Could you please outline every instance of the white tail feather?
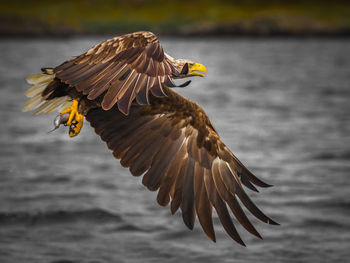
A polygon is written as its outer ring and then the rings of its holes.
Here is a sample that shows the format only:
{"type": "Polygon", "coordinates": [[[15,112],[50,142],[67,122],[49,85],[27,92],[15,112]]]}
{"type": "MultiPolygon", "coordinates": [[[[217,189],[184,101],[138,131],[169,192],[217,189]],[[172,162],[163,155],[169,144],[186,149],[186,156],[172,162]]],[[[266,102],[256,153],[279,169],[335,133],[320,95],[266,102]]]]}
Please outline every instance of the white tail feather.
{"type": "Polygon", "coordinates": [[[52,113],[57,110],[58,111],[61,105],[65,102],[69,102],[69,106],[66,107],[66,108],[71,106],[72,102],[72,101],[69,97],[65,96],[67,97],[63,97],[57,98],[57,100],[54,104],[49,106],[45,111],[45,112],[43,113],[48,114],[52,113]]]}
{"type": "Polygon", "coordinates": [[[46,73],[42,73],[31,76],[27,78],[27,82],[30,84],[36,85],[25,92],[25,95],[30,98],[26,103],[23,109],[24,112],[32,110],[35,110],[33,114],[34,115],[41,113],[51,113],[56,110],[60,112],[63,107],[68,107],[72,104],[71,100],[68,96],[60,97],[52,99],[45,101],[52,92],[42,97],[42,93],[46,88],[55,78],[55,74],[51,71],[46,71],[46,73]]]}
{"type": "Polygon", "coordinates": [[[47,87],[47,84],[39,84],[35,86],[34,86],[26,91],[25,94],[27,97],[31,98],[40,93],[47,87]]]}
{"type": "Polygon", "coordinates": [[[32,85],[40,84],[49,83],[55,78],[55,74],[48,74],[41,73],[27,77],[27,79],[26,79],[29,84],[34,84],[32,85]]]}
{"type": "Polygon", "coordinates": [[[56,109],[66,101],[69,100],[69,97],[65,96],[66,97],[61,97],[55,98],[51,100],[46,101],[42,104],[34,111],[33,115],[36,115],[41,113],[45,113],[45,114],[54,112],[56,109]]]}
{"type": "Polygon", "coordinates": [[[25,112],[32,110],[38,106],[44,99],[41,95],[42,94],[39,94],[35,96],[34,97],[27,101],[22,111],[25,112]]]}

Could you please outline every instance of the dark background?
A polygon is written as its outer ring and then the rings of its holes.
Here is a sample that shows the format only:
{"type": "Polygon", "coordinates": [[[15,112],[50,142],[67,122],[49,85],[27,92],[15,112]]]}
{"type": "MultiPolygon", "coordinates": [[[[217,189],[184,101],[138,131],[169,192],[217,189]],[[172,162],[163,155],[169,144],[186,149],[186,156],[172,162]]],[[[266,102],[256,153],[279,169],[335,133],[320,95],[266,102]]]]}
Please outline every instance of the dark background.
{"type": "Polygon", "coordinates": [[[1,1],[0,15],[0,115],[1,119],[0,142],[0,262],[219,262],[346,262],[350,256],[350,196],[349,192],[350,144],[350,74],[349,3],[343,1],[269,1],[204,1],[197,1],[107,1],[1,1]],[[224,142],[252,172],[275,187],[248,194],[261,209],[282,225],[277,227],[263,224],[248,214],[265,240],[260,240],[252,236],[236,223],[237,228],[246,244],[246,248],[235,243],[226,235],[215,213],[213,213],[217,243],[212,242],[204,235],[197,221],[193,231],[186,229],[179,212],[172,217],[168,208],[159,207],[155,199],[157,194],[142,187],[141,178],[135,178],[115,160],[105,145],[86,122],[79,137],[70,139],[64,126],[49,135],[55,114],[34,117],[21,111],[26,99],[23,92],[30,87],[25,81],[26,76],[38,73],[41,67],[55,66],[85,51],[98,42],[121,33],[147,29],[157,33],[166,52],[174,57],[191,59],[207,66],[208,73],[206,78],[194,78],[190,86],[176,91],[200,104],[208,114],[224,142]]]}
{"type": "Polygon", "coordinates": [[[182,0],[172,1],[152,0],[148,1],[134,0],[109,0],[105,1],[89,0],[34,1],[18,0],[0,2],[0,34],[7,35],[28,35],[43,36],[47,35],[62,36],[81,34],[109,34],[124,33],[141,30],[150,30],[158,34],[195,36],[202,35],[234,35],[267,36],[296,35],[300,36],[321,35],[349,35],[350,29],[350,2],[345,0],[328,1],[324,0],[296,0],[292,1],[284,0],[221,0],[217,1],[203,0],[182,0]]]}

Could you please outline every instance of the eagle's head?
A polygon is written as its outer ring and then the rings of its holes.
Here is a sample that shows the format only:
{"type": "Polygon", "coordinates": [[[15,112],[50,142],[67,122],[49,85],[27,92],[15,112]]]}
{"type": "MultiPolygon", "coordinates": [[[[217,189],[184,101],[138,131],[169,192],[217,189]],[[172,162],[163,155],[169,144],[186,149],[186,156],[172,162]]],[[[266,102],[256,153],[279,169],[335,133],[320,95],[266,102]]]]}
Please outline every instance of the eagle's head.
{"type": "Polygon", "coordinates": [[[205,77],[207,72],[207,70],[205,66],[199,63],[194,62],[184,59],[175,59],[170,56],[166,54],[168,58],[178,71],[180,73],[175,77],[178,78],[182,78],[194,76],[198,76],[205,77]]]}

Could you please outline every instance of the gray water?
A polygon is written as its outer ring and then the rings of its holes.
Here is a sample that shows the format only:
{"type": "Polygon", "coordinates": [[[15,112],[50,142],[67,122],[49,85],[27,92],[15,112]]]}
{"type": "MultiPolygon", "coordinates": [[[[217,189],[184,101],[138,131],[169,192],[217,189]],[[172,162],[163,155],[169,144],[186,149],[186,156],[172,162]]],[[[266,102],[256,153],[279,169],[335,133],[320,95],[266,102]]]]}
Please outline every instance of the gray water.
{"type": "Polygon", "coordinates": [[[190,86],[177,91],[200,104],[208,114],[226,145],[258,176],[275,187],[261,190],[259,194],[249,193],[254,201],[282,226],[272,226],[253,220],[265,240],[259,240],[237,226],[246,244],[246,248],[235,243],[226,235],[214,213],[214,221],[218,241],[214,244],[204,235],[197,221],[194,231],[187,230],[179,212],[172,217],[169,208],[159,207],[155,199],[157,194],[142,187],[141,178],[135,178],[115,160],[105,145],[86,122],[81,135],[70,140],[64,127],[54,133],[45,133],[53,127],[52,121],[55,115],[33,117],[28,113],[22,113],[21,109],[26,100],[23,94],[28,87],[24,80],[26,76],[37,73],[42,66],[54,66],[84,51],[103,38],[88,38],[43,40],[19,39],[0,39],[0,118],[0,262],[218,262],[348,262],[350,253],[350,40],[329,40],[325,39],[295,40],[203,39],[192,40],[180,39],[161,39],[165,50],[174,57],[185,57],[202,63],[208,67],[207,78],[195,78],[190,86]]]}

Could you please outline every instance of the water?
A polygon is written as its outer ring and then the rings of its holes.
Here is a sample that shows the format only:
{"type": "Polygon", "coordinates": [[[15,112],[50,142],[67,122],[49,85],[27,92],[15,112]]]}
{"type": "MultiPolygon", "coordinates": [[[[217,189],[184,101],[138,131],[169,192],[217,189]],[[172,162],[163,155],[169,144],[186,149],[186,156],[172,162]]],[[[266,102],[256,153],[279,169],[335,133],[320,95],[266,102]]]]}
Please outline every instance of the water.
{"type": "Polygon", "coordinates": [[[247,248],[239,246],[226,235],[215,214],[214,222],[218,241],[214,244],[204,235],[197,222],[193,232],[184,227],[180,213],[171,217],[169,208],[159,207],[155,201],[156,193],[150,192],[142,186],[140,178],[135,178],[115,160],[105,145],[94,133],[87,123],[78,137],[70,140],[65,129],[49,134],[45,133],[53,127],[52,121],[55,115],[34,117],[20,111],[26,99],[23,94],[28,87],[24,80],[26,76],[37,73],[41,66],[53,66],[84,51],[103,38],[61,39],[59,40],[4,39],[0,41],[0,115],[1,119],[0,140],[0,262],[223,262],[346,262],[350,255],[350,175],[350,40],[296,40],[204,39],[195,40],[175,39],[162,39],[165,50],[174,57],[185,57],[205,64],[209,70],[207,78],[195,78],[190,86],[177,91],[202,105],[213,122],[223,140],[231,149],[256,175],[275,186],[256,194],[249,192],[255,202],[270,216],[282,224],[278,228],[253,220],[265,240],[257,239],[238,227],[247,248]]]}

